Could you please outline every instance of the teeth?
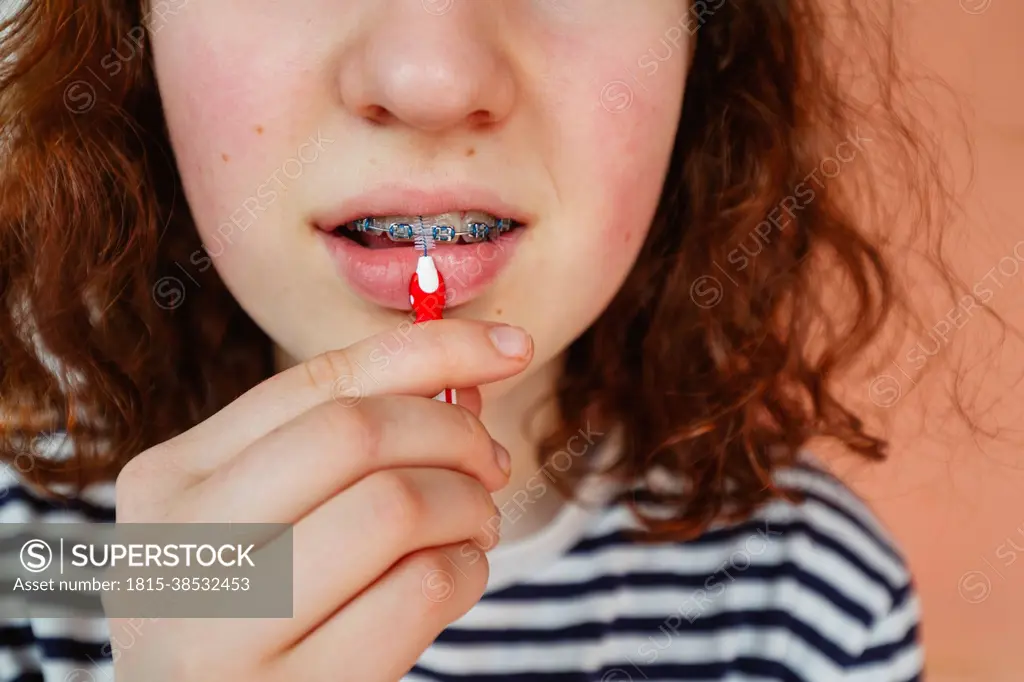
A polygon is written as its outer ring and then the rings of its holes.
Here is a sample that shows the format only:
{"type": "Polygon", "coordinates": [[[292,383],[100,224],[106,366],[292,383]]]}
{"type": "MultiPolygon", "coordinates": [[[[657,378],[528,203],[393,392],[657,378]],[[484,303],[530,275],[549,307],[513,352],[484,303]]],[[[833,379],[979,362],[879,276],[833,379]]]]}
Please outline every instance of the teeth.
{"type": "Polygon", "coordinates": [[[510,229],[510,220],[501,221],[491,214],[480,211],[467,211],[465,212],[451,212],[430,216],[391,216],[366,218],[354,221],[345,226],[349,229],[356,231],[366,231],[386,235],[393,241],[412,241],[422,219],[422,226],[433,232],[434,240],[440,242],[452,242],[460,240],[465,243],[476,243],[497,237],[499,233],[510,229]]]}
{"type": "MultiPolygon", "coordinates": [[[[457,212],[451,212],[430,216],[389,216],[379,219],[382,226],[389,230],[391,225],[400,224],[412,226],[418,228],[421,220],[424,227],[430,230],[435,227],[443,228],[446,227],[455,227],[458,231],[462,224],[461,214],[457,212]]],[[[412,239],[413,234],[410,234],[409,239],[412,239]]]]}
{"type": "Polygon", "coordinates": [[[483,241],[496,232],[497,219],[489,214],[478,212],[467,212],[464,221],[464,228],[467,233],[462,236],[463,241],[467,243],[476,243],[483,241]]]}

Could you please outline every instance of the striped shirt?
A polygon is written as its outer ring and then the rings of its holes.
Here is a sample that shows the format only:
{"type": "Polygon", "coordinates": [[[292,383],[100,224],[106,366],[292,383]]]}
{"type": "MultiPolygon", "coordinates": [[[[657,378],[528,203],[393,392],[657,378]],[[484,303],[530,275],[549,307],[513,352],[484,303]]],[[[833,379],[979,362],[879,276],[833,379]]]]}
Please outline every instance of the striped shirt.
{"type": "MultiPolygon", "coordinates": [[[[772,501],[743,523],[714,527],[693,541],[641,544],[630,540],[625,532],[639,527],[621,499],[595,507],[567,503],[550,524],[530,537],[497,546],[489,552],[490,579],[483,599],[437,638],[402,682],[526,682],[659,682],[680,681],[902,682],[923,679],[923,653],[918,639],[919,605],[907,567],[889,534],[857,496],[810,459],[775,474],[780,486],[805,492],[804,502],[772,501]]],[[[15,619],[0,612],[0,682],[110,682],[114,679],[108,633],[104,619],[15,619]]],[[[11,483],[0,483],[0,522],[109,522],[114,519],[112,485],[93,488],[74,504],[58,507],[11,483]]]]}

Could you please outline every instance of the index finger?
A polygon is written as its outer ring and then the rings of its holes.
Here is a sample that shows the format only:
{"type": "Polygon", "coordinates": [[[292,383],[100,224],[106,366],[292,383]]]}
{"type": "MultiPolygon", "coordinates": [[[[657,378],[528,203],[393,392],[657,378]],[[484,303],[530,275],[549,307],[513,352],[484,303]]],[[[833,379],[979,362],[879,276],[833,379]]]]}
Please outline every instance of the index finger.
{"type": "Polygon", "coordinates": [[[210,473],[256,440],[314,407],[330,400],[353,404],[366,397],[389,394],[404,394],[431,397],[447,387],[459,389],[494,382],[517,374],[528,365],[533,353],[532,338],[521,329],[507,325],[468,320],[449,319],[413,325],[399,351],[391,352],[385,342],[395,345],[394,333],[387,332],[367,338],[344,349],[329,351],[283,371],[255,386],[211,417],[168,443],[181,465],[197,474],[210,473]]]}

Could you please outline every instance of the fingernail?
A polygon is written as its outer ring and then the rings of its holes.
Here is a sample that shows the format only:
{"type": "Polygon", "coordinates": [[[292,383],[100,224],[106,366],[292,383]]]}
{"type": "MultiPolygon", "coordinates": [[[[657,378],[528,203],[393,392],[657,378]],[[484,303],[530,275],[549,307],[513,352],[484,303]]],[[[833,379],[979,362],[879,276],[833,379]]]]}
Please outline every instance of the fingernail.
{"type": "Polygon", "coordinates": [[[530,351],[530,340],[528,334],[520,328],[506,325],[492,327],[489,333],[492,342],[499,353],[511,358],[518,358],[525,357],[530,351]]]}
{"type": "Polygon", "coordinates": [[[492,441],[493,443],[494,455],[498,466],[506,476],[509,476],[511,472],[511,460],[508,450],[496,441],[492,441]]]}

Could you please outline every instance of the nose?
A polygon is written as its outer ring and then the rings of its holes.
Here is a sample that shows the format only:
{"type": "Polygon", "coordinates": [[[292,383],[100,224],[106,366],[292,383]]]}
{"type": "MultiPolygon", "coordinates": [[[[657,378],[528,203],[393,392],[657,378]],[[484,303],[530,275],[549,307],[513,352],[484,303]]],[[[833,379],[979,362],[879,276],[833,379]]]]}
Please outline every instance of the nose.
{"type": "Polygon", "coordinates": [[[423,131],[436,132],[457,127],[477,127],[498,122],[506,117],[514,105],[516,88],[510,62],[499,39],[498,26],[489,12],[490,3],[476,1],[456,2],[449,0],[393,0],[374,4],[376,8],[353,39],[340,64],[339,83],[342,102],[347,109],[358,116],[378,124],[403,124],[423,131]]]}

